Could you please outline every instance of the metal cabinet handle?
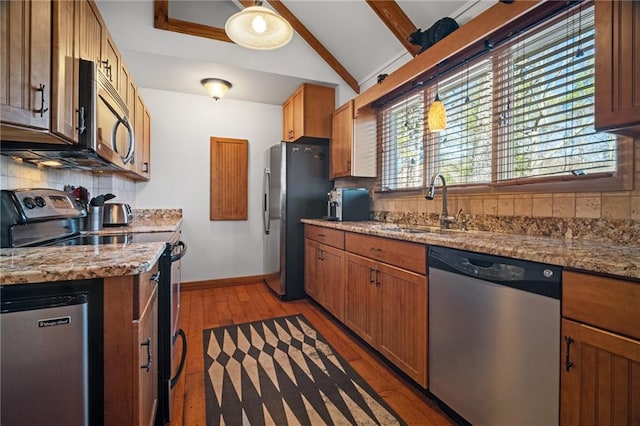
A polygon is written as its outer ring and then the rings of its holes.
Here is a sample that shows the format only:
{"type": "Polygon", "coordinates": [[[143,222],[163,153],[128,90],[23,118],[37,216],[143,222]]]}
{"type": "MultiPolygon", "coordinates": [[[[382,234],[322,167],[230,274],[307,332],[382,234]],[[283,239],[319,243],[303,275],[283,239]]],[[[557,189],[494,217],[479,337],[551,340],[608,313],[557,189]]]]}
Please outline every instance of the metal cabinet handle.
{"type": "Polygon", "coordinates": [[[370,251],[375,252],[382,252],[382,249],[374,247],[372,247],[371,246],[370,251]]]}
{"type": "Polygon", "coordinates": [[[380,279],[380,271],[378,270],[376,270],[376,277],[375,281],[376,283],[376,287],[380,287],[381,284],[380,279]]]}
{"type": "Polygon", "coordinates": [[[155,281],[153,282],[159,283],[161,271],[157,271],[156,273],[151,276],[150,281],[155,281]]]}
{"type": "Polygon", "coordinates": [[[43,114],[48,111],[48,108],[45,108],[45,92],[44,94],[45,89],[45,85],[41,83],[37,89],[35,90],[41,93],[41,102],[40,109],[36,110],[35,112],[39,113],[41,118],[45,115],[43,114]]]}
{"type": "Polygon", "coordinates": [[[113,66],[109,65],[109,59],[102,61],[102,63],[104,66],[106,76],[108,77],[111,82],[113,81],[112,78],[112,67],[113,66]]]}
{"type": "Polygon", "coordinates": [[[151,343],[151,339],[149,336],[146,341],[142,343],[141,342],[141,346],[146,346],[147,352],[147,360],[146,364],[143,365],[139,368],[147,370],[146,371],[148,373],[152,364],[151,343]]]}
{"type": "Polygon", "coordinates": [[[80,108],[76,110],[78,114],[78,118],[79,126],[75,129],[79,131],[79,134],[84,134],[86,130],[85,113],[85,108],[83,107],[78,107],[80,108]]]}
{"type": "Polygon", "coordinates": [[[374,270],[376,269],[370,268],[370,285],[376,284],[375,283],[374,273],[378,271],[374,270]]]}
{"type": "Polygon", "coordinates": [[[569,336],[565,336],[566,347],[565,362],[565,369],[568,373],[573,366],[574,368],[574,364],[570,361],[570,346],[573,342],[574,344],[574,339],[569,336]]]}

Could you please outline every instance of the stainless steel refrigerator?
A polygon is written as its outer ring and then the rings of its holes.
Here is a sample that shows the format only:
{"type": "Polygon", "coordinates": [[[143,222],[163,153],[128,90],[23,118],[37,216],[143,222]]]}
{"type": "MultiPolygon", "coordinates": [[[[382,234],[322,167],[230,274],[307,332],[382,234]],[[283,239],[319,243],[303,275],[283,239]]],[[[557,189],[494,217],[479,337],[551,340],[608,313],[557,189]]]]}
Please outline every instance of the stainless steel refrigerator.
{"type": "Polygon", "coordinates": [[[321,218],[327,214],[327,195],[333,184],[329,179],[329,153],[328,144],[325,140],[318,143],[288,143],[282,142],[269,148],[266,152],[266,167],[264,171],[263,191],[264,257],[265,282],[279,295],[287,301],[304,297],[304,224],[299,221],[303,218],[321,218]]]}

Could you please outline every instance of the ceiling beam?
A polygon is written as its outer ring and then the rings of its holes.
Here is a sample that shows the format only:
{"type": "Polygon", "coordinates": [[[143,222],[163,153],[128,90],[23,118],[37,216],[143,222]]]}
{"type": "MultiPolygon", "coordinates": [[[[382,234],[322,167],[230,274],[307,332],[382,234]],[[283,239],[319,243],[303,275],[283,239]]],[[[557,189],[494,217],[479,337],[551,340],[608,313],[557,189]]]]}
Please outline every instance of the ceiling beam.
{"type": "Polygon", "coordinates": [[[342,65],[321,43],[297,18],[280,0],[268,0],[268,3],[283,17],[291,24],[293,28],[322,58],[358,95],[360,92],[360,87],[357,81],[342,65]]]}
{"type": "Polygon", "coordinates": [[[368,4],[383,22],[396,37],[411,55],[415,57],[419,52],[420,46],[409,43],[409,36],[418,29],[394,0],[365,0],[368,4]]]}

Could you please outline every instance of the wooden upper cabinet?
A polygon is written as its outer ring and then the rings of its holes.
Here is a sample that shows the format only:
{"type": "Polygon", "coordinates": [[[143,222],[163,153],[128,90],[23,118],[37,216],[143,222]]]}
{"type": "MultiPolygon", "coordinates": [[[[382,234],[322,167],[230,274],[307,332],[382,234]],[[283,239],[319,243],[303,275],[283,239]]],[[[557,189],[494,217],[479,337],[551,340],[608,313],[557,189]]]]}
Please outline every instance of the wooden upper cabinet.
{"type": "Polygon", "coordinates": [[[50,48],[51,36],[51,3],[47,1],[19,1],[1,0],[0,5],[0,47],[4,65],[0,69],[0,116],[3,123],[28,126],[40,129],[49,129],[51,92],[50,80],[51,52],[50,48]]]}
{"type": "Polygon", "coordinates": [[[330,175],[332,179],[343,177],[376,177],[376,131],[377,127],[376,120],[376,113],[372,107],[363,107],[356,113],[354,109],[354,99],[336,109],[333,115],[333,119],[331,143],[331,162],[330,175]]]}
{"type": "Polygon", "coordinates": [[[51,132],[73,143],[78,143],[78,136],[77,127],[79,112],[79,100],[78,96],[79,82],[79,68],[77,42],[79,36],[76,23],[76,15],[79,3],[67,1],[53,1],[52,52],[52,85],[51,132]]]}
{"type": "Polygon", "coordinates": [[[352,100],[335,110],[333,116],[332,135],[330,145],[330,178],[335,179],[335,178],[351,176],[351,160],[353,133],[353,113],[354,101],[352,100]]]}
{"type": "Polygon", "coordinates": [[[79,12],[78,28],[79,34],[78,40],[79,44],[79,52],[80,58],[94,62],[100,67],[103,59],[103,40],[106,36],[106,27],[94,3],[86,0],[78,2],[79,12]]]}
{"type": "Polygon", "coordinates": [[[640,136],[640,65],[640,1],[604,0],[595,2],[596,53],[595,72],[595,128],[600,131],[606,131],[634,137],[640,136]]]}
{"type": "Polygon", "coordinates": [[[323,138],[329,138],[331,134],[331,114],[335,107],[335,89],[330,87],[320,86],[305,83],[299,87],[283,105],[283,140],[289,142],[294,142],[302,137],[323,138]]]}

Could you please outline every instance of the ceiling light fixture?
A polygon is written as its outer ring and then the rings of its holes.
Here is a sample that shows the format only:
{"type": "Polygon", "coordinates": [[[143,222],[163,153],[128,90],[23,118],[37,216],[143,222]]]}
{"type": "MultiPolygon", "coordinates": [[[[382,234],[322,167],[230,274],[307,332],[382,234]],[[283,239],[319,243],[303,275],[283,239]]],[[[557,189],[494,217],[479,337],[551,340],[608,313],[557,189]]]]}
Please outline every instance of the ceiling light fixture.
{"type": "Polygon", "coordinates": [[[436,94],[434,102],[431,105],[428,112],[428,127],[431,132],[437,132],[442,131],[446,129],[446,111],[444,105],[439,97],[438,88],[438,71],[436,74],[436,94]]]}
{"type": "Polygon", "coordinates": [[[201,80],[201,84],[205,87],[211,97],[217,101],[225,95],[228,90],[232,87],[231,83],[225,80],[216,78],[209,78],[201,80]]]}
{"type": "Polygon", "coordinates": [[[293,30],[290,24],[284,18],[268,8],[261,6],[262,1],[258,1],[256,6],[250,6],[233,15],[226,21],[225,28],[225,32],[232,41],[241,46],[248,48],[260,50],[268,50],[280,48],[288,43],[291,39],[293,35],[293,30]]]}

